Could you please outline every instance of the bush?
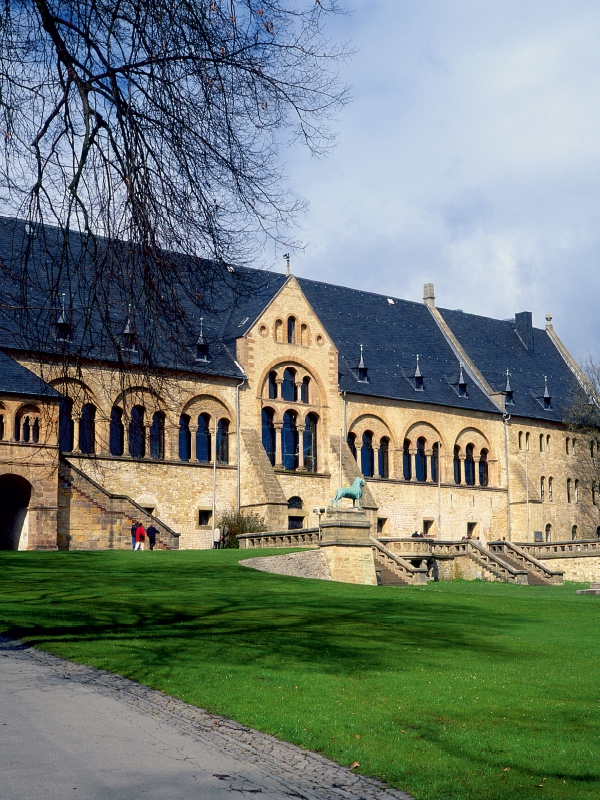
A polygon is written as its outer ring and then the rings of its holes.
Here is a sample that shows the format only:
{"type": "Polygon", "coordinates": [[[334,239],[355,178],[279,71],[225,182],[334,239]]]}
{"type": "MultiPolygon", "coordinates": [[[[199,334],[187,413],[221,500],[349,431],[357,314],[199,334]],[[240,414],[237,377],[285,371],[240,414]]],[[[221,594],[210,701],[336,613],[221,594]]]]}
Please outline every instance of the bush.
{"type": "Polygon", "coordinates": [[[226,525],[229,530],[229,537],[228,548],[239,548],[239,543],[236,537],[241,534],[262,532],[267,530],[267,526],[263,517],[256,513],[250,512],[238,511],[234,509],[227,509],[219,516],[217,524],[221,529],[226,525]]]}

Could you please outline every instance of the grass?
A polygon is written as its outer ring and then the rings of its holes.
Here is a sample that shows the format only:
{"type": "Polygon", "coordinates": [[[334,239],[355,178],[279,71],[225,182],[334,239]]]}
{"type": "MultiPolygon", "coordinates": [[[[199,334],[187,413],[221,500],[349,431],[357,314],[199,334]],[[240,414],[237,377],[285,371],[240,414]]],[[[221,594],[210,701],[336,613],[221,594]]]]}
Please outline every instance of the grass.
{"type": "Polygon", "coordinates": [[[359,761],[358,771],[381,778],[423,800],[514,800],[542,796],[572,800],[600,797],[599,685],[598,681],[600,598],[575,595],[575,584],[558,587],[534,587],[476,582],[436,583],[423,588],[363,587],[269,575],[239,566],[240,551],[125,553],[0,553],[0,630],[56,654],[125,675],[190,702],[323,754],[347,766],[359,761]]]}

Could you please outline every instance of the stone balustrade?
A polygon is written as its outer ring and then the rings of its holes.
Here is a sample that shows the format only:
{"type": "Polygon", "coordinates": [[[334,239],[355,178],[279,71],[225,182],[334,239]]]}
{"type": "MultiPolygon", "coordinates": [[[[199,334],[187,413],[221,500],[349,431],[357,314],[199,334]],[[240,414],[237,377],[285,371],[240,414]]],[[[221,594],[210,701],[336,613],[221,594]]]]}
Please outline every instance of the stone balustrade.
{"type": "Polygon", "coordinates": [[[319,542],[319,527],[308,528],[295,530],[241,534],[237,536],[240,549],[267,548],[278,548],[299,547],[318,546],[319,542]]]}

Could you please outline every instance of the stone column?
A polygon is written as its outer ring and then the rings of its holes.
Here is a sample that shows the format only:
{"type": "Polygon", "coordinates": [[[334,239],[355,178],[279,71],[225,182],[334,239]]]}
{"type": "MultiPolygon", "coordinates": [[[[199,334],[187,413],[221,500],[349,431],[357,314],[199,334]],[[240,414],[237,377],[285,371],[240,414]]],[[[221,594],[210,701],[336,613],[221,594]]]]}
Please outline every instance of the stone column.
{"type": "Polygon", "coordinates": [[[466,456],[459,456],[460,464],[460,485],[466,485],[465,477],[466,477],[465,469],[466,463],[466,456]]]}
{"type": "Polygon", "coordinates": [[[144,429],[143,433],[145,446],[144,457],[146,458],[150,458],[150,433],[151,425],[149,424],[144,425],[144,429]]]}
{"type": "Polygon", "coordinates": [[[283,432],[283,422],[274,422],[275,433],[276,451],[275,466],[279,468],[283,468],[283,444],[282,440],[283,432]]]}
{"type": "Polygon", "coordinates": [[[79,445],[80,425],[80,417],[72,416],[73,426],[73,446],[72,453],[77,454],[81,453],[79,445]]]}
{"type": "MultiPolygon", "coordinates": [[[[425,457],[427,468],[427,482],[434,482],[433,471],[433,451],[433,449],[425,450],[425,457]]],[[[437,483],[437,477],[435,481],[437,483]]]]}
{"type": "Polygon", "coordinates": [[[198,426],[191,424],[189,426],[191,443],[190,444],[190,461],[194,461],[197,460],[196,445],[196,437],[198,426]]]}
{"type": "Polygon", "coordinates": [[[299,444],[298,451],[298,471],[306,471],[304,453],[304,443],[303,428],[298,429],[298,440],[299,444]]]}
{"type": "Polygon", "coordinates": [[[380,450],[379,446],[373,446],[373,477],[377,478],[381,477],[379,469],[379,452],[380,450]]]}
{"type": "Polygon", "coordinates": [[[416,448],[409,449],[409,453],[411,472],[411,480],[416,481],[416,460],[417,452],[416,448]]]}
{"type": "Polygon", "coordinates": [[[299,382],[295,382],[296,394],[296,396],[297,402],[301,402],[301,391],[302,383],[301,381],[299,382]]]}

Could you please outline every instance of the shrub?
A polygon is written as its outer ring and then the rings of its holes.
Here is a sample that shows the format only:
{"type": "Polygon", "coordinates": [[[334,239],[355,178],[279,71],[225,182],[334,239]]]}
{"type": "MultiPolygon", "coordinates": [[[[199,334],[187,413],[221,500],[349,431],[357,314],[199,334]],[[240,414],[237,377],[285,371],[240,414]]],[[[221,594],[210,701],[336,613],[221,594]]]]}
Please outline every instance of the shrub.
{"type": "Polygon", "coordinates": [[[218,519],[218,525],[221,529],[226,525],[229,530],[229,537],[228,548],[239,548],[238,535],[248,533],[253,533],[266,531],[267,527],[264,518],[257,513],[251,512],[238,511],[232,508],[222,512],[218,519]]]}

